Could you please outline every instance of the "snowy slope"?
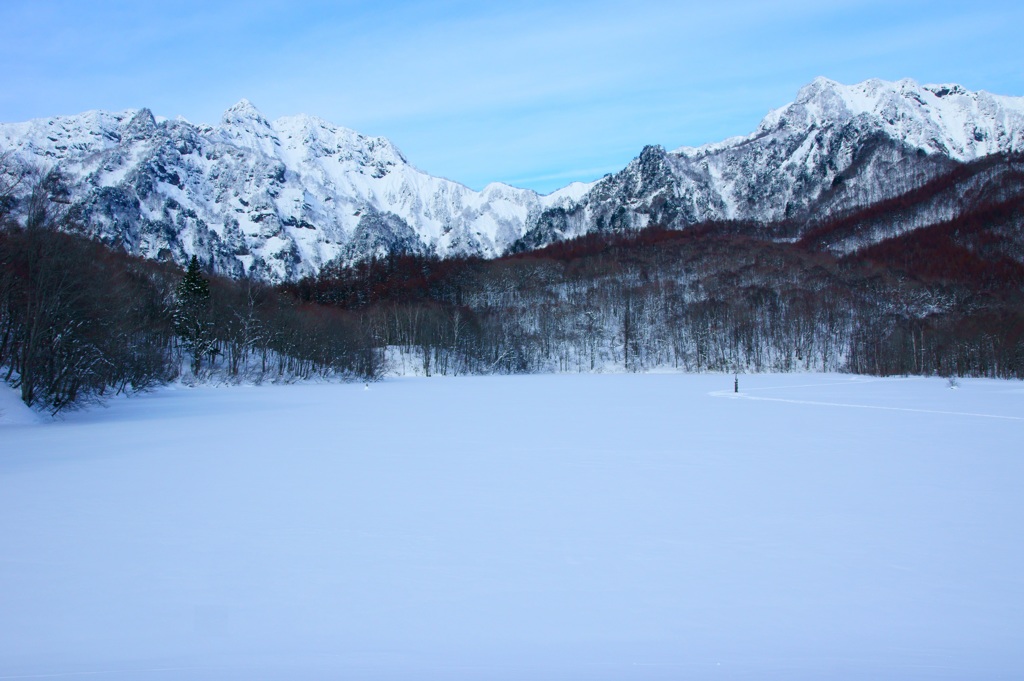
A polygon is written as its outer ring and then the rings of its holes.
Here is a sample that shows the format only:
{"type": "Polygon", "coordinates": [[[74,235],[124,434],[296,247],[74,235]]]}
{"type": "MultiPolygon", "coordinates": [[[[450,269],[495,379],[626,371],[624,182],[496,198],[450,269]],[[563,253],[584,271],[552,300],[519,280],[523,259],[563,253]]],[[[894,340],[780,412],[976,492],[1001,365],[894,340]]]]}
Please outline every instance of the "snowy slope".
{"type": "Polygon", "coordinates": [[[783,133],[796,129],[815,129],[847,123],[861,117],[889,136],[917,149],[942,154],[959,161],[969,161],[990,154],[1024,151],[1024,97],[1010,97],[994,95],[984,91],[972,92],[956,84],[920,85],[910,79],[893,82],[873,79],[854,85],[844,85],[821,76],[800,90],[794,102],[768,113],[752,135],[697,147],[680,147],[674,153],[693,159],[711,157],[725,149],[744,145],[768,135],[783,133]]]}
{"type": "Polygon", "coordinates": [[[147,257],[184,261],[194,253],[223,273],[284,280],[312,273],[334,258],[350,260],[397,251],[493,256],[501,253],[542,209],[569,203],[588,188],[579,184],[548,196],[494,182],[479,193],[455,182],[429,175],[411,166],[399,150],[385,138],[371,138],[311,116],[289,116],[270,123],[249,101],[243,100],[226,111],[218,126],[195,126],[183,120],[158,120],[146,109],[116,113],[95,112],[0,126],[0,150],[12,150],[23,163],[43,169],[59,166],[69,177],[76,216],[89,234],[147,257]]]}
{"type": "Polygon", "coordinates": [[[74,215],[86,233],[136,254],[185,262],[193,253],[222,273],[281,281],[314,273],[331,260],[351,261],[396,252],[497,256],[509,249],[523,250],[594,231],[635,229],[654,224],[677,228],[705,221],[734,220],[770,223],[790,220],[788,238],[814,222],[913,190],[959,163],[988,155],[1024,153],[1024,99],[968,91],[959,86],[873,80],[849,87],[821,77],[802,89],[794,102],[768,114],[753,134],[695,148],[648,147],[622,171],[593,184],[576,183],[546,196],[495,182],[479,192],[418,170],[384,137],[368,137],[305,114],[269,121],[246,99],[227,110],[218,126],[198,126],[181,119],[157,119],[146,109],[116,113],[99,112],[0,125],[0,152],[9,151],[23,163],[45,170],[58,165],[69,177],[74,215]]]}
{"type": "Polygon", "coordinates": [[[675,228],[709,221],[735,220],[765,223],[792,220],[793,237],[807,224],[902,194],[949,170],[954,163],[971,161],[992,154],[1024,154],[1024,97],[1006,97],[968,91],[957,85],[919,85],[910,79],[893,82],[871,80],[849,87],[821,77],[800,90],[794,102],[768,114],[753,134],[699,147],[683,147],[667,153],[662,147],[647,147],[626,169],[598,183],[575,209],[547,211],[517,247],[530,248],[593,231],[635,229],[654,224],[675,228]]]}
{"type": "Polygon", "coordinates": [[[397,380],[364,387],[338,384],[160,390],[41,426],[0,426],[0,677],[152,681],[328,681],[501,681],[591,679],[626,681],[954,681],[1016,678],[1024,667],[1023,457],[1024,397],[1020,382],[966,380],[954,391],[941,379],[870,379],[831,375],[740,376],[740,396],[732,394],[732,376],[666,374],[397,380]]]}
{"type": "Polygon", "coordinates": [[[21,400],[20,391],[10,387],[6,382],[0,384],[0,427],[11,425],[29,425],[44,422],[47,417],[34,411],[21,400]]]}

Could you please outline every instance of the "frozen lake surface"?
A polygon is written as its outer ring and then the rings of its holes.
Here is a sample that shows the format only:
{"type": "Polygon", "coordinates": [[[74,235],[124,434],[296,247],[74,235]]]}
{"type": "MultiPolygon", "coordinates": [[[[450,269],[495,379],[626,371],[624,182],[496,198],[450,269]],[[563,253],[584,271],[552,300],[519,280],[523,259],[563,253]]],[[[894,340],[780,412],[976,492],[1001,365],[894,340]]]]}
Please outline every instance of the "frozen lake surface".
{"type": "Polygon", "coordinates": [[[795,374],[742,376],[735,396],[732,376],[663,374],[387,380],[383,383],[164,389],[42,424],[4,394],[0,418],[0,679],[55,678],[111,680],[531,680],[968,680],[1018,677],[1024,661],[1024,383],[965,379],[955,391],[944,380],[795,374]]]}

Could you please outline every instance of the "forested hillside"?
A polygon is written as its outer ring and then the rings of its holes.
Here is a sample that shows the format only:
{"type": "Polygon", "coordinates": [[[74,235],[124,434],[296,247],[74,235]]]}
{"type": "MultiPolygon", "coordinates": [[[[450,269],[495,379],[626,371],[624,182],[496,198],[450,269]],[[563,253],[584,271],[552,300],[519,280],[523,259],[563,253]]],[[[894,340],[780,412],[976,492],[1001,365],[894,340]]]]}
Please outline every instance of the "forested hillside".
{"type": "Polygon", "coordinates": [[[496,260],[439,260],[402,256],[326,273],[281,289],[302,299],[362,312],[377,345],[396,347],[426,373],[585,371],[674,369],[688,371],[846,371],[858,373],[1024,376],[1024,266],[1003,256],[976,253],[936,236],[957,232],[959,223],[940,225],[852,256],[839,257],[795,244],[765,241],[746,236],[744,224],[712,224],[679,232],[653,228],[625,235],[592,235],[529,253],[496,260]]]}
{"type": "Polygon", "coordinates": [[[259,282],[231,280],[202,273],[195,258],[186,272],[173,265],[130,256],[75,234],[55,177],[18,178],[34,184],[30,201],[22,205],[23,212],[4,210],[0,219],[0,378],[19,389],[25,403],[54,412],[110,394],[143,389],[178,378],[190,381],[289,380],[317,375],[374,378],[380,370],[357,314],[297,301],[259,282]]]}

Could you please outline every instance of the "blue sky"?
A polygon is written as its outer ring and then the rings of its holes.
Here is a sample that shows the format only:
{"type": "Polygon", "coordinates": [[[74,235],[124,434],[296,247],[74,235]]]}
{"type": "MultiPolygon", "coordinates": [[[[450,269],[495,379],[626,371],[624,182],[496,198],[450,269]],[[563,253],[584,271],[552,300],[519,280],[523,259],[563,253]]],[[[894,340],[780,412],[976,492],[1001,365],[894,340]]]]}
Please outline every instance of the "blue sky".
{"type": "Polygon", "coordinates": [[[1024,96],[1024,47],[1019,35],[1024,19],[1024,3],[873,0],[667,2],[643,0],[491,3],[457,0],[430,2],[297,1],[278,0],[157,2],[5,0],[0,6],[4,37],[0,47],[0,122],[97,109],[117,110],[147,106],[160,115],[213,124],[234,101],[246,96],[270,118],[307,112],[364,133],[389,137],[420,169],[479,188],[493,180],[547,192],[575,180],[591,180],[623,167],[646,144],[697,145],[751,132],[766,112],[792,100],[799,88],[820,74],[848,84],[873,77],[956,83],[1001,94],[1024,96]]]}

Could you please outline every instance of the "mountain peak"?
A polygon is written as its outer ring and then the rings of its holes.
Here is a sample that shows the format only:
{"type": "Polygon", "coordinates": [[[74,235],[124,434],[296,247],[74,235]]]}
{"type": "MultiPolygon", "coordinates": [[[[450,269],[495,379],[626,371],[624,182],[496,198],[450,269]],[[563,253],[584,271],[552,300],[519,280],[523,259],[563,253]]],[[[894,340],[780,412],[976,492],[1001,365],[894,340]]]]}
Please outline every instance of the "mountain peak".
{"type": "Polygon", "coordinates": [[[963,96],[971,93],[961,85],[949,83],[950,84],[930,84],[922,86],[921,88],[930,92],[940,99],[948,96],[955,95],[963,96]]]}
{"type": "Polygon", "coordinates": [[[261,114],[258,109],[251,101],[246,98],[242,98],[232,106],[227,109],[227,112],[234,112],[238,113],[247,112],[253,112],[257,114],[261,114]]]}
{"type": "Polygon", "coordinates": [[[262,127],[271,127],[268,121],[254,104],[244,97],[224,112],[222,119],[223,123],[229,125],[250,125],[254,123],[262,127]]]}
{"type": "Polygon", "coordinates": [[[197,251],[221,273],[282,281],[316,273],[325,263],[371,257],[385,243],[399,251],[495,256],[512,247],[533,247],[598,230],[636,229],[653,224],[677,228],[708,221],[739,220],[760,223],[788,220],[787,225],[823,219],[914,188],[954,162],[1024,151],[1024,99],[970,91],[958,85],[920,85],[912,80],[868,80],[849,86],[821,76],[803,87],[794,102],[771,112],[753,134],[668,153],[661,146],[647,146],[627,168],[592,185],[576,185],[545,196],[495,183],[478,192],[417,170],[387,138],[366,136],[309,115],[285,116],[271,122],[246,98],[224,111],[221,125],[192,126],[186,122],[168,123],[144,109],[112,113],[96,112],[19,124],[0,124],[0,154],[9,149],[44,168],[57,162],[71,178],[82,219],[101,239],[129,230],[133,252],[150,257],[170,256],[180,262],[197,251]],[[366,239],[358,235],[379,223],[381,238],[366,239]]]}
{"type": "Polygon", "coordinates": [[[146,108],[142,108],[135,113],[128,121],[124,129],[124,134],[127,138],[134,139],[141,139],[151,135],[156,126],[154,117],[150,109],[146,108]]]}
{"type": "Polygon", "coordinates": [[[803,94],[810,95],[824,91],[835,91],[843,85],[834,80],[824,76],[818,76],[800,90],[796,99],[800,99],[803,94]]]}

